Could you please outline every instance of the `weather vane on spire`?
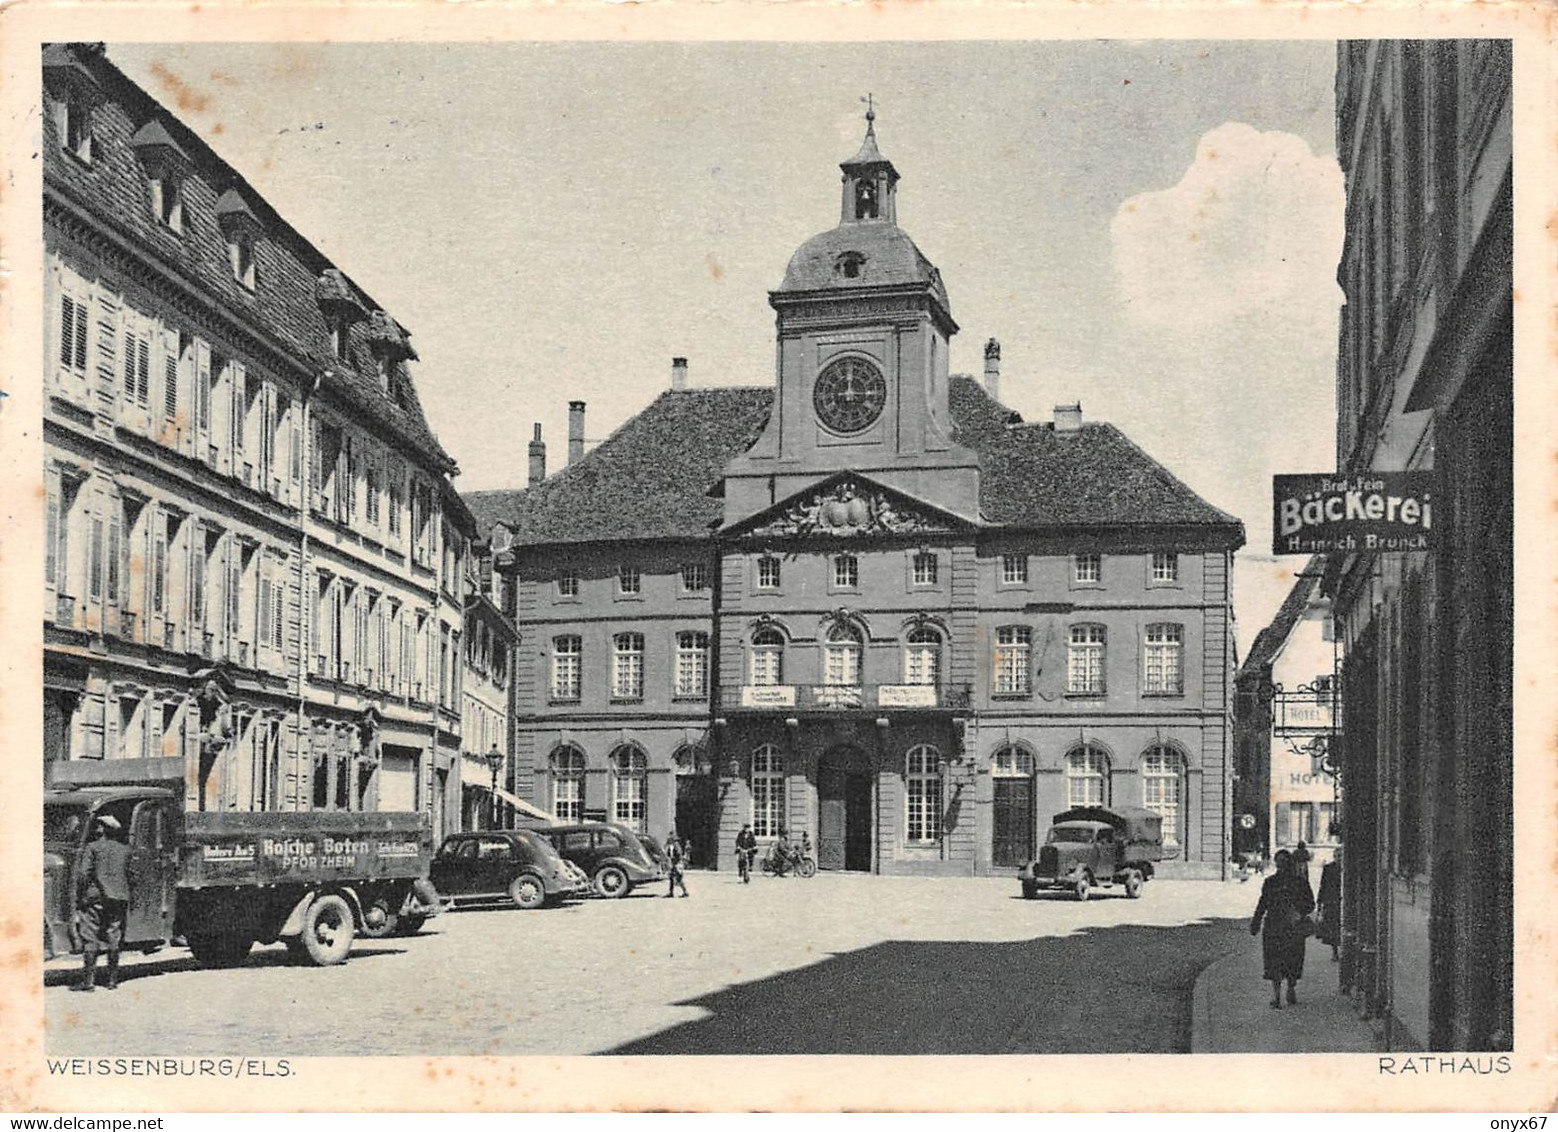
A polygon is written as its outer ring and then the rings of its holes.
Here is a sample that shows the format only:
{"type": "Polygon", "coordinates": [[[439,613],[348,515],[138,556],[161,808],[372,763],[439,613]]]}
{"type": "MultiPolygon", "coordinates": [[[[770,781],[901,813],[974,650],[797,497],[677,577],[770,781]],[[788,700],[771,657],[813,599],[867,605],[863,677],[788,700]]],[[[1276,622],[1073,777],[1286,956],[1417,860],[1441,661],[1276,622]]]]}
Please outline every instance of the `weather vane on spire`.
{"type": "Polygon", "coordinates": [[[868,108],[865,116],[868,123],[868,129],[875,120],[874,101],[874,97],[870,92],[859,101],[865,102],[868,108]]]}

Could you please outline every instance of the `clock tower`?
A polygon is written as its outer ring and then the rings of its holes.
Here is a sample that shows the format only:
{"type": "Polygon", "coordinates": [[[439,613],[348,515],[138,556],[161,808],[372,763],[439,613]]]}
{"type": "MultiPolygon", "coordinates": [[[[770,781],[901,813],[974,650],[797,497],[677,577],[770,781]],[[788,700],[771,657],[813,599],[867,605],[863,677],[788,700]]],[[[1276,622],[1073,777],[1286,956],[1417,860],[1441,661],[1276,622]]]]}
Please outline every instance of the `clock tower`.
{"type": "Polygon", "coordinates": [[[777,314],[777,384],[772,415],[753,446],[726,466],[725,525],[737,523],[829,476],[848,471],[972,521],[978,521],[978,463],[974,453],[954,443],[948,399],[948,341],[958,331],[940,274],[897,223],[898,170],[880,151],[874,128],[875,110],[868,110],[866,133],[857,155],[842,163],[839,224],[805,241],[790,259],[782,284],[768,296],[777,314]]]}

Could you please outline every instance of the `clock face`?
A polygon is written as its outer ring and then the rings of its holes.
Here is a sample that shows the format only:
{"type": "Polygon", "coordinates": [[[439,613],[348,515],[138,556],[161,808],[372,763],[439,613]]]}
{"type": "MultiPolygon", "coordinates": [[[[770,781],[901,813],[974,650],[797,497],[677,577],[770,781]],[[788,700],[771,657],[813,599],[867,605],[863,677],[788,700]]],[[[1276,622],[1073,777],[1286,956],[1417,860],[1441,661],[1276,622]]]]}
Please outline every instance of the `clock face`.
{"type": "Polygon", "coordinates": [[[886,399],[886,382],[880,370],[869,361],[856,357],[845,357],[830,363],[818,377],[814,390],[814,406],[818,417],[828,428],[841,433],[859,432],[874,423],[882,413],[886,399]]]}

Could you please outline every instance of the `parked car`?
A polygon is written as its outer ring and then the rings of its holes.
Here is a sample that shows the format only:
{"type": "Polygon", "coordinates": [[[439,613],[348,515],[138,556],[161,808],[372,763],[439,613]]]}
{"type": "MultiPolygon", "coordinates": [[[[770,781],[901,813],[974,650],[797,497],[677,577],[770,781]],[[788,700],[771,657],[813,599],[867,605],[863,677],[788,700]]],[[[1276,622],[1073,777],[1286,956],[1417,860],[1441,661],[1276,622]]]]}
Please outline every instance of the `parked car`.
{"type": "Polygon", "coordinates": [[[1140,808],[1088,806],[1075,808],[1055,815],[1052,826],[1036,860],[1023,867],[1018,873],[1024,898],[1035,898],[1041,888],[1071,889],[1079,900],[1087,900],[1094,886],[1123,885],[1128,898],[1138,898],[1142,885],[1154,874],[1154,863],[1174,854],[1164,852],[1160,814],[1140,808]]]}
{"type": "Polygon", "coordinates": [[[561,858],[548,839],[528,830],[490,830],[448,835],[431,863],[430,879],[440,895],[458,905],[489,903],[506,899],[524,909],[533,909],[571,895],[581,895],[589,891],[589,878],[561,858]]]}
{"type": "Polygon", "coordinates": [[[665,879],[669,869],[644,843],[640,836],[626,826],[613,823],[589,822],[576,824],[541,827],[532,831],[545,837],[564,858],[574,863],[587,874],[596,893],[606,898],[619,898],[626,895],[636,885],[665,879]]]}

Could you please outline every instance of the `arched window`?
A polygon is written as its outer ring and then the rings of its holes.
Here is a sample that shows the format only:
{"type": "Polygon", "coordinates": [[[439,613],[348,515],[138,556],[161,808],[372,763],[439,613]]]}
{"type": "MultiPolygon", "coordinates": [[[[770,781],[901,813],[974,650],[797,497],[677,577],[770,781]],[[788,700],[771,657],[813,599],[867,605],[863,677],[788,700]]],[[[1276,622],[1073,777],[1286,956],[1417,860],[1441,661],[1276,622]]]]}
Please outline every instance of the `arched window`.
{"type": "Polygon", "coordinates": [[[910,632],[905,641],[904,682],[909,685],[940,685],[941,636],[935,629],[920,627],[910,632]]]}
{"type": "Polygon", "coordinates": [[[583,786],[585,771],[585,754],[576,747],[563,747],[554,752],[549,760],[552,782],[551,810],[562,822],[577,822],[582,820],[583,786]]]}
{"type": "Polygon", "coordinates": [[[646,819],[645,792],[647,773],[647,759],[642,751],[631,747],[621,747],[612,753],[612,804],[613,820],[641,833],[647,832],[646,819]]]}
{"type": "Polygon", "coordinates": [[[1068,806],[1100,806],[1109,804],[1109,761],[1107,755],[1097,748],[1089,746],[1072,751],[1066,758],[1066,773],[1068,788],[1068,806]]]}
{"type": "Polygon", "coordinates": [[[998,750],[992,758],[991,772],[993,776],[1013,778],[1030,777],[1034,772],[1034,762],[1032,753],[1022,748],[1014,746],[1007,746],[998,750]]]}
{"type": "Polygon", "coordinates": [[[939,752],[928,744],[910,748],[906,756],[906,841],[913,843],[935,842],[941,837],[942,789],[939,752]]]}
{"type": "Polygon", "coordinates": [[[785,644],[784,636],[777,630],[772,628],[762,628],[753,633],[751,644],[749,682],[755,686],[775,686],[783,683],[783,659],[785,644]]]}
{"type": "Polygon", "coordinates": [[[1150,748],[1142,754],[1139,768],[1143,791],[1142,806],[1162,816],[1162,835],[1165,846],[1177,846],[1181,839],[1184,762],[1178,752],[1164,745],[1157,745],[1150,748]]]}
{"type": "Polygon", "coordinates": [[[751,819],[754,835],[758,837],[776,837],[780,828],[784,826],[786,794],[783,759],[773,745],[763,745],[753,750],[751,768],[751,819]]]}
{"type": "Polygon", "coordinates": [[[861,661],[863,644],[859,631],[847,624],[834,624],[826,633],[824,651],[824,683],[829,686],[859,686],[861,679],[861,661]]]}
{"type": "Polygon", "coordinates": [[[874,181],[862,179],[855,185],[855,211],[857,220],[874,219],[878,218],[879,208],[877,187],[874,181]]]}

